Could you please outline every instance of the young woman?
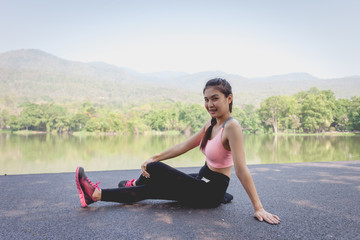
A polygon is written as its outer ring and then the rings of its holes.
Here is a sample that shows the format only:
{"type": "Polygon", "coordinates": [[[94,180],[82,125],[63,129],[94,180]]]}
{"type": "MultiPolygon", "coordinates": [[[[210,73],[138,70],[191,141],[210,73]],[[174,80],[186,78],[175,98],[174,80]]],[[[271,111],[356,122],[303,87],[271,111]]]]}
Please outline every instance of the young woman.
{"type": "Polygon", "coordinates": [[[236,174],[251,200],[255,213],[255,217],[260,221],[264,220],[272,225],[280,223],[279,217],[264,210],[259,198],[252,178],[246,164],[242,132],[239,123],[231,117],[233,98],[231,85],[224,79],[216,78],[208,81],[203,91],[206,109],[212,118],[204,125],[201,130],[183,142],[170,148],[163,152],[153,156],[141,165],[141,176],[136,180],[119,182],[119,188],[109,189],[99,189],[98,184],[93,184],[86,176],[82,167],[78,167],[76,171],[76,183],[79,193],[80,201],[83,207],[97,201],[106,201],[124,203],[131,203],[147,199],[160,199],[175,200],[194,207],[216,207],[223,202],[229,202],[233,197],[226,193],[230,178],[232,166],[233,164],[236,174]],[[205,164],[196,175],[188,175],[160,162],[183,154],[199,145],[206,158],[205,164]]]}

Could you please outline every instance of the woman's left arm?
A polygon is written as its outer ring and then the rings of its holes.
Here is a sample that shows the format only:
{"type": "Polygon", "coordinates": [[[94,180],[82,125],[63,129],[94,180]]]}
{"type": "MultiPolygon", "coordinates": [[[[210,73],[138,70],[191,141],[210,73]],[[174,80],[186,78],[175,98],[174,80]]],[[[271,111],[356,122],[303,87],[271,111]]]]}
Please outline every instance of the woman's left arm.
{"type": "Polygon", "coordinates": [[[279,217],[265,211],[262,205],[256,190],[252,177],[248,168],[246,164],[245,155],[242,132],[240,125],[237,122],[233,121],[231,123],[227,124],[225,129],[227,138],[231,149],[236,174],[248,195],[251,201],[255,211],[255,217],[260,221],[266,220],[265,221],[271,224],[276,224],[280,223],[279,217]]]}

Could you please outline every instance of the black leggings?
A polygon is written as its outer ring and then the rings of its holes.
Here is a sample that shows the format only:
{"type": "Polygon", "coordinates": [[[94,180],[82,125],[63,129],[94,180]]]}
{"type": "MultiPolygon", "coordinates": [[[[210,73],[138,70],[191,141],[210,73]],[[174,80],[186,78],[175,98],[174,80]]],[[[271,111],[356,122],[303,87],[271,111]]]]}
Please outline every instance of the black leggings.
{"type": "Polygon", "coordinates": [[[186,174],[163,163],[159,162],[152,162],[147,165],[147,171],[150,175],[150,178],[146,178],[141,175],[139,179],[136,182],[136,186],[110,189],[102,189],[102,201],[125,203],[131,203],[147,199],[156,199],[175,200],[194,207],[217,207],[222,201],[230,180],[226,175],[219,173],[210,170],[206,164],[202,167],[196,176],[192,174],[186,174]]]}

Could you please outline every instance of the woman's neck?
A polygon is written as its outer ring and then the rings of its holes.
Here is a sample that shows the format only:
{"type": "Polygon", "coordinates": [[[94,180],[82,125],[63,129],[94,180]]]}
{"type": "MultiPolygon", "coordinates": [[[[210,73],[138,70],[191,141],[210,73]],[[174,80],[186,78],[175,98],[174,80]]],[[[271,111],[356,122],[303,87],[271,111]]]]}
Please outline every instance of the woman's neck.
{"type": "Polygon", "coordinates": [[[228,114],[227,114],[223,116],[219,117],[221,118],[216,118],[217,124],[216,122],[216,126],[221,126],[231,117],[230,113],[228,114]]]}

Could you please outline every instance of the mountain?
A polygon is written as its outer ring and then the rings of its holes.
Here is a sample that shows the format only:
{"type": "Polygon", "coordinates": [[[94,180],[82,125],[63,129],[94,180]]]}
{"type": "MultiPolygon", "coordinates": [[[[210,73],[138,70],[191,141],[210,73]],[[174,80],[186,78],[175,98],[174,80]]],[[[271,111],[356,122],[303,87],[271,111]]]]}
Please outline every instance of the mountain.
{"type": "Polygon", "coordinates": [[[131,104],[138,104],[146,102],[161,101],[177,101],[186,97],[189,101],[198,99],[198,94],[190,93],[184,90],[175,90],[172,88],[148,81],[143,75],[134,71],[104,63],[84,63],[64,60],[40,50],[21,50],[4,53],[0,55],[0,96],[7,96],[17,102],[30,101],[38,102],[47,101],[57,102],[86,101],[97,103],[115,104],[119,106],[125,106],[131,104]]]}
{"type": "Polygon", "coordinates": [[[31,101],[36,102],[57,102],[62,103],[78,101],[90,101],[95,103],[112,104],[119,106],[124,106],[132,104],[140,104],[159,101],[175,101],[202,102],[202,90],[206,81],[212,78],[219,77],[227,79],[232,85],[235,98],[234,105],[247,104],[258,105],[263,99],[275,95],[291,95],[300,91],[316,87],[322,90],[333,90],[337,98],[347,98],[360,95],[360,76],[356,76],[331,79],[320,79],[307,73],[294,73],[251,79],[238,75],[230,74],[220,71],[211,71],[189,74],[182,72],[162,72],[142,74],[133,70],[101,62],[84,63],[80,62],[65,60],[40,50],[31,49],[12,51],[0,54],[0,101],[4,102],[5,98],[17,102],[31,101]]]}
{"type": "Polygon", "coordinates": [[[135,73],[127,69],[104,63],[84,63],[65,60],[39,50],[32,49],[28,50],[11,51],[0,55],[0,69],[27,70],[43,72],[61,73],[65,75],[84,76],[92,78],[115,80],[119,81],[134,80],[139,80],[135,73]]]}
{"type": "Polygon", "coordinates": [[[277,75],[266,77],[251,78],[253,79],[251,80],[258,81],[280,81],[284,82],[301,81],[315,81],[320,79],[307,73],[299,72],[297,73],[293,73],[281,75],[277,75]]]}

